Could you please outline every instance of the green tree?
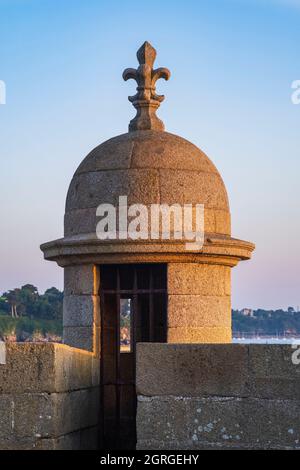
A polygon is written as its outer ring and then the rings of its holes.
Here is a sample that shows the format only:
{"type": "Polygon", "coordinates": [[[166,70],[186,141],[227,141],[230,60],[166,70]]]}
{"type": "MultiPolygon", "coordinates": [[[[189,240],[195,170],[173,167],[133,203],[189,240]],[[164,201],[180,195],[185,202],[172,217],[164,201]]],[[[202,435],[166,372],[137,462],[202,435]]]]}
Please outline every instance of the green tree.
{"type": "Polygon", "coordinates": [[[18,309],[21,304],[20,291],[19,287],[15,289],[11,290],[3,294],[4,299],[7,300],[8,304],[9,304],[12,318],[18,318],[19,316],[18,309]]]}
{"type": "Polygon", "coordinates": [[[0,312],[2,312],[9,313],[10,309],[9,304],[6,298],[2,296],[1,298],[0,296],[0,312]]]}

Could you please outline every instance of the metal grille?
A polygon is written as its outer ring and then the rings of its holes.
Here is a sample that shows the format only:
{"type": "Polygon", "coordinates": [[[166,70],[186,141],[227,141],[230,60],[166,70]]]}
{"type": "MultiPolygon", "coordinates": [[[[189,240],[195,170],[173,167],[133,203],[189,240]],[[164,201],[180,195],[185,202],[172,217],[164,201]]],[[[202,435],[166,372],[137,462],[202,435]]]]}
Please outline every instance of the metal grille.
{"type": "Polygon", "coordinates": [[[106,449],[130,449],[135,448],[136,438],[136,405],[135,374],[136,342],[166,342],[167,300],[167,266],[163,264],[139,264],[137,265],[104,265],[100,267],[101,272],[100,276],[101,282],[100,294],[101,302],[101,401],[102,447],[106,449]],[[132,307],[130,318],[130,351],[125,353],[120,351],[120,305],[121,299],[130,299],[132,307]]]}

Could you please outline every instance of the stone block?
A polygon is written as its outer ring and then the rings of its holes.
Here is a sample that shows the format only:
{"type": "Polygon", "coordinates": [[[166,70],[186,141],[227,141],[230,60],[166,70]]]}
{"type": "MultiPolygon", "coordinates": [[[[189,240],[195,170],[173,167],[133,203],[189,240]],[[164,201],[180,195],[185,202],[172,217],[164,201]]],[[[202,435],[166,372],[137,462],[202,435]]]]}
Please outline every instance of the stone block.
{"type": "Polygon", "coordinates": [[[265,398],[300,400],[300,365],[294,364],[292,360],[292,356],[295,350],[291,345],[276,345],[249,345],[249,370],[252,396],[256,397],[265,398]]]}
{"type": "Polygon", "coordinates": [[[92,353],[82,350],[77,349],[64,345],[58,344],[55,349],[55,391],[62,392],[82,389],[91,387],[98,384],[94,376],[96,375],[97,371],[96,367],[98,364],[98,370],[100,367],[100,363],[99,359],[94,357],[92,353]]]}
{"type": "Polygon", "coordinates": [[[135,139],[132,153],[131,164],[131,168],[158,168],[184,170],[188,169],[192,171],[200,171],[208,173],[217,173],[217,171],[208,158],[201,150],[191,143],[180,137],[166,132],[156,132],[154,137],[152,132],[148,132],[142,133],[140,131],[138,138],[135,139]]]}
{"type": "Polygon", "coordinates": [[[64,327],[64,344],[77,348],[93,352],[94,348],[94,327],[64,327]]]}
{"type": "Polygon", "coordinates": [[[97,208],[99,204],[106,203],[111,204],[117,207],[119,203],[119,196],[128,196],[128,204],[142,203],[144,204],[159,203],[159,177],[158,170],[152,169],[129,169],[127,170],[117,170],[97,171],[88,173],[84,173],[74,176],[68,192],[66,204],[66,212],[77,209],[97,208]]]}
{"type": "Polygon", "coordinates": [[[91,151],[78,167],[75,175],[92,171],[106,170],[113,169],[126,169],[130,167],[131,156],[134,143],[133,134],[123,134],[106,141],[91,151]]]}
{"type": "Polygon", "coordinates": [[[94,265],[76,265],[72,266],[68,266],[64,268],[64,296],[75,295],[86,295],[97,296],[99,293],[99,286],[100,282],[99,273],[99,268],[94,265]]]}
{"type": "Polygon", "coordinates": [[[217,395],[242,397],[249,395],[248,370],[247,366],[248,360],[248,347],[244,345],[210,345],[139,343],[137,347],[137,369],[136,377],[138,394],[148,396],[165,396],[170,395],[190,397],[217,395]]]}
{"type": "Polygon", "coordinates": [[[231,302],[229,296],[219,297],[214,297],[208,296],[204,297],[200,295],[168,295],[168,328],[181,328],[192,329],[200,327],[222,327],[231,328],[231,302]]]}
{"type": "Polygon", "coordinates": [[[48,343],[7,343],[7,363],[0,366],[0,393],[30,393],[63,391],[88,387],[92,386],[92,381],[96,384],[99,373],[97,364],[99,369],[99,359],[95,357],[90,353],[86,351],[72,348],[62,344],[48,343]],[[92,363],[94,359],[94,371],[92,371],[92,363]]]}
{"type": "Polygon", "coordinates": [[[138,400],[137,424],[138,434],[138,448],[155,449],[152,445],[156,442],[160,442],[160,449],[214,449],[229,448],[236,449],[243,448],[254,449],[299,448],[300,426],[298,421],[299,411],[299,402],[292,401],[258,400],[246,398],[215,397],[203,398],[189,398],[169,396],[170,397],[158,397],[142,398],[138,400]]]}
{"type": "Polygon", "coordinates": [[[205,233],[214,233],[216,232],[215,215],[215,210],[213,209],[206,208],[204,211],[204,225],[205,233]]]}
{"type": "Polygon", "coordinates": [[[141,439],[146,440],[155,438],[159,441],[165,442],[177,440],[177,442],[183,442],[186,440],[187,432],[187,414],[186,401],[182,399],[175,397],[172,399],[165,397],[155,398],[157,397],[138,397],[137,418],[137,441],[141,439]],[[170,406],[170,402],[172,402],[172,407],[170,406]]]}
{"type": "Polygon", "coordinates": [[[299,437],[300,428],[297,417],[299,413],[299,402],[264,400],[249,398],[233,398],[212,397],[201,400],[189,401],[189,409],[187,417],[189,424],[188,441],[192,441],[196,445],[207,442],[220,444],[225,443],[238,447],[241,443],[250,447],[270,448],[295,446],[299,445],[299,437]]]}
{"type": "Polygon", "coordinates": [[[65,213],[64,218],[64,234],[66,237],[85,233],[89,233],[96,234],[96,226],[99,219],[96,215],[96,207],[86,209],[77,209],[71,210],[65,213]]]}
{"type": "Polygon", "coordinates": [[[54,391],[54,386],[55,368],[54,364],[55,350],[55,343],[6,343],[6,365],[0,365],[0,393],[16,393],[20,392],[25,393],[29,392],[50,391],[54,391]]]}
{"type": "Polygon", "coordinates": [[[289,345],[279,345],[275,344],[267,345],[262,344],[258,345],[252,344],[249,347],[249,367],[254,377],[267,377],[265,378],[279,377],[289,379],[300,379],[300,365],[293,364],[292,355],[296,349],[289,345]]]}
{"type": "Polygon", "coordinates": [[[214,211],[215,217],[215,233],[218,234],[225,234],[230,235],[231,233],[231,217],[230,213],[226,210],[219,210],[215,209],[214,211]]]}
{"type": "Polygon", "coordinates": [[[51,437],[55,435],[55,430],[57,426],[56,417],[56,394],[40,393],[27,393],[25,394],[16,395],[12,397],[13,415],[13,420],[14,424],[13,428],[14,434],[17,438],[24,438],[37,439],[43,437],[51,437]]]}
{"type": "Polygon", "coordinates": [[[225,327],[182,327],[168,328],[168,343],[191,343],[210,344],[227,343],[231,343],[232,339],[232,332],[230,327],[223,326],[225,327]]]}
{"type": "Polygon", "coordinates": [[[168,263],[168,291],[169,295],[176,294],[210,296],[230,296],[231,290],[231,268],[226,266],[197,263],[168,263]]]}
{"type": "Polygon", "coordinates": [[[63,303],[63,321],[64,327],[85,327],[100,326],[100,305],[99,296],[93,295],[65,295],[63,303]]]}
{"type": "Polygon", "coordinates": [[[176,203],[181,205],[186,204],[204,204],[204,208],[210,208],[228,211],[228,201],[226,189],[218,174],[200,172],[196,171],[192,172],[188,170],[175,170],[171,172],[169,170],[159,169],[160,181],[160,194],[161,198],[160,203],[172,204],[176,203]]]}
{"type": "Polygon", "coordinates": [[[28,394],[18,395],[12,398],[12,402],[14,406],[13,413],[13,433],[18,438],[55,438],[62,435],[68,434],[74,431],[97,425],[98,421],[99,399],[99,388],[92,388],[73,392],[46,394],[28,394]]]}
{"type": "Polygon", "coordinates": [[[57,425],[54,436],[57,436],[70,433],[77,430],[97,425],[99,417],[100,394],[99,389],[94,387],[90,389],[75,391],[68,393],[59,394],[55,397],[56,403],[57,421],[57,425]]]}

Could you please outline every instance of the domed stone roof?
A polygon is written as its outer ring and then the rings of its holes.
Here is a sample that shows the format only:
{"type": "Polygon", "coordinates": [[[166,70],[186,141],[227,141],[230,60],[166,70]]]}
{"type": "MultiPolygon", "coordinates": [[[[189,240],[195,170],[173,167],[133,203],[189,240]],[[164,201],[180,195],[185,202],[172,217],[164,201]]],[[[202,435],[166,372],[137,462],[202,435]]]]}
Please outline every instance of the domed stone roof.
{"type": "Polygon", "coordinates": [[[86,233],[93,233],[96,229],[96,209],[99,204],[108,203],[117,207],[119,196],[128,196],[128,205],[137,203],[147,205],[154,204],[204,204],[205,232],[215,234],[230,235],[230,217],[227,193],[222,179],[215,166],[205,154],[193,144],[178,136],[166,132],[151,130],[146,130],[127,133],[113,138],[96,147],[81,163],[74,175],[69,188],[66,204],[65,223],[65,236],[69,236],[86,233]]]}
{"type": "Polygon", "coordinates": [[[45,243],[41,247],[46,259],[54,260],[61,266],[83,263],[83,264],[165,262],[196,262],[233,266],[243,259],[249,259],[254,248],[253,243],[231,238],[229,203],[224,183],[216,168],[206,155],[194,145],[181,137],[165,132],[163,123],[155,114],[165,96],[156,94],[156,81],[160,78],[168,80],[171,74],[167,68],[153,68],[157,51],[146,41],[137,52],[138,68],[127,68],[123,74],[124,80],[133,79],[137,82],[136,94],[128,97],[136,110],[136,115],[129,124],[129,132],[111,139],[96,147],[81,163],[74,175],[69,188],[66,202],[64,238],[45,243]],[[128,229],[127,220],[119,227],[118,214],[136,203],[146,206],[142,236],[137,229],[128,229]],[[163,224],[152,232],[152,204],[164,209],[176,205],[180,207],[167,228],[163,224]],[[102,214],[101,224],[105,217],[103,213],[97,216],[97,207],[108,203],[113,209],[115,222],[108,235],[102,226],[100,238],[97,227],[102,214]],[[204,205],[204,228],[198,225],[198,204],[204,205]],[[189,205],[192,225],[185,218],[185,205],[189,205]],[[197,243],[186,243],[191,234],[197,238],[197,243]],[[174,230],[179,219],[182,230],[174,230]],[[120,209],[119,197],[123,197],[123,210],[120,209]]]}

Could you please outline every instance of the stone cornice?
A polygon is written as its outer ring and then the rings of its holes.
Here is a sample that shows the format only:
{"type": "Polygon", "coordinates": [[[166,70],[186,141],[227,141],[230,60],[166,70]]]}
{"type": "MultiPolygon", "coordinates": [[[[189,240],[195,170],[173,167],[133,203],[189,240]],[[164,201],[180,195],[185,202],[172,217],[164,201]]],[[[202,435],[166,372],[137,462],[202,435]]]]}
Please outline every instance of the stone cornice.
{"type": "Polygon", "coordinates": [[[102,241],[96,238],[94,234],[83,234],[79,235],[55,240],[41,245],[41,250],[43,251],[45,259],[55,261],[62,267],[75,264],[84,264],[89,263],[98,264],[115,263],[182,262],[196,262],[210,264],[218,264],[230,266],[234,266],[240,261],[250,259],[255,246],[253,243],[225,236],[220,236],[213,234],[206,234],[203,248],[198,251],[186,250],[186,240],[112,240],[102,241]]]}

